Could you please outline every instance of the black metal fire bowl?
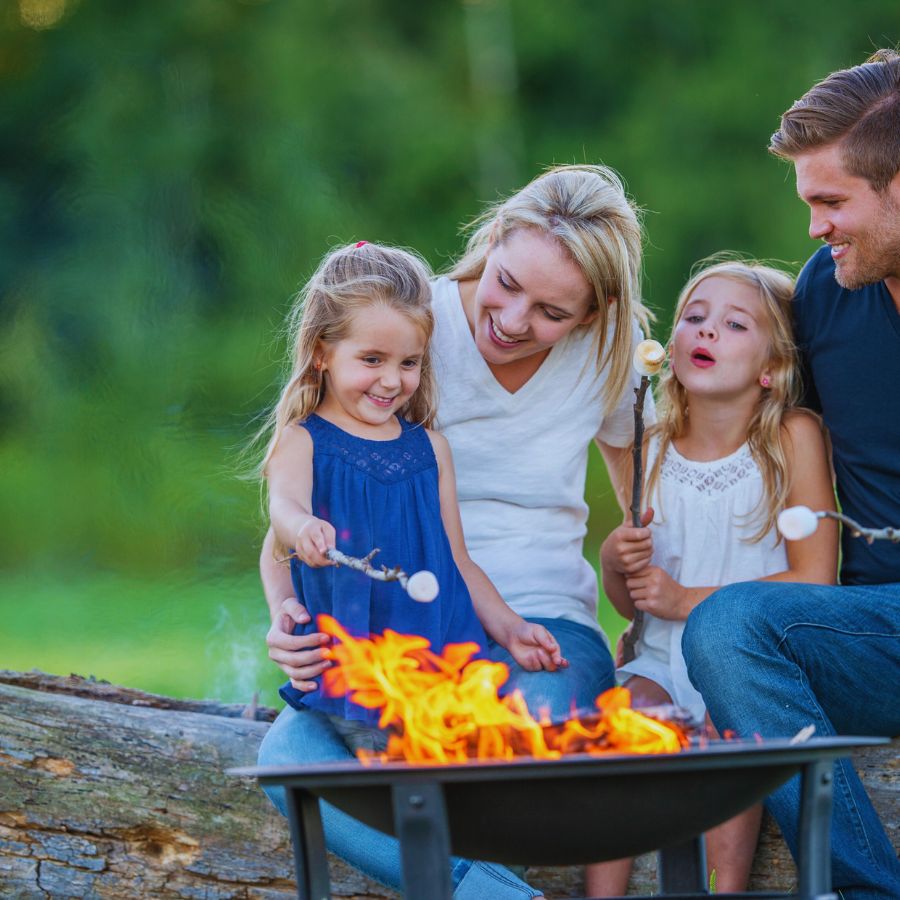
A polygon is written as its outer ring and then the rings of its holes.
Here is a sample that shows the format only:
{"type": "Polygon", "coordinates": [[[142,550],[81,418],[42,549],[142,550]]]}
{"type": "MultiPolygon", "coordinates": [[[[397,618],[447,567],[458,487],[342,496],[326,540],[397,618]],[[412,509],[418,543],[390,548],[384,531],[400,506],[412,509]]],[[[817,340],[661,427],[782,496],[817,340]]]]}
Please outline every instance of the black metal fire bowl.
{"type": "MultiPolygon", "coordinates": [[[[569,756],[556,760],[521,759],[436,766],[343,763],[308,767],[256,767],[230,770],[231,774],[255,776],[262,784],[285,787],[299,900],[328,900],[330,884],[318,799],[325,800],[365,823],[400,839],[405,899],[410,900],[451,900],[449,853],[470,858],[535,865],[566,865],[613,859],[658,850],[660,896],[693,900],[708,896],[703,832],[758,802],[796,774],[802,776],[797,854],[798,888],[793,900],[838,900],[831,891],[829,834],[834,760],[860,747],[887,742],[884,738],[828,737],[793,744],[787,740],[718,742],[672,754],[649,755],[569,756]]],[[[783,898],[779,893],[728,895],[728,897],[783,898]]]]}
{"type": "Polygon", "coordinates": [[[590,756],[582,753],[555,760],[518,759],[510,761],[424,766],[401,763],[324,764],[313,767],[258,767],[232,770],[232,774],[252,775],[266,785],[295,786],[306,790],[378,830],[396,836],[393,796],[395,786],[410,789],[425,782],[442,786],[452,852],[460,856],[534,865],[569,865],[640,854],[692,838],[758,802],[813,761],[831,761],[859,747],[881,742],[878,738],[834,737],[813,739],[793,745],[786,740],[716,742],[675,754],[590,756]]]}

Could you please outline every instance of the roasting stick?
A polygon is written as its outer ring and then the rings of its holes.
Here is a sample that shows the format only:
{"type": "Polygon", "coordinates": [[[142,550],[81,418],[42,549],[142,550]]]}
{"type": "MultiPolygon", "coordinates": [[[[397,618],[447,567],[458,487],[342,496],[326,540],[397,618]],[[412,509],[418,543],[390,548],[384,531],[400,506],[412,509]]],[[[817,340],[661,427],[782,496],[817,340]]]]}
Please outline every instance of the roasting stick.
{"type": "Polygon", "coordinates": [[[386,582],[397,581],[412,599],[421,602],[431,602],[438,596],[439,588],[436,576],[428,570],[421,570],[409,576],[399,567],[388,568],[382,565],[378,570],[371,565],[372,558],[379,552],[379,548],[375,548],[362,558],[349,556],[336,549],[328,549],[325,554],[329,560],[338,565],[343,565],[361,572],[374,580],[386,582]]]}
{"type": "MultiPolygon", "coordinates": [[[[665,350],[656,340],[646,340],[639,343],[635,349],[632,364],[641,377],[639,388],[635,388],[634,421],[633,470],[631,506],[630,507],[632,527],[641,527],[641,497],[643,478],[643,441],[644,429],[643,412],[646,393],[652,376],[660,371],[665,359],[665,350]]],[[[631,626],[623,635],[622,652],[624,664],[635,659],[635,646],[643,628],[643,610],[635,609],[631,626]]]]}
{"type": "Polygon", "coordinates": [[[817,529],[819,519],[829,518],[839,521],[847,527],[853,537],[862,537],[870,544],[877,540],[888,540],[894,543],[900,543],[900,527],[869,528],[862,526],[850,517],[836,511],[814,511],[804,506],[796,506],[784,510],[777,516],[777,528],[787,540],[800,540],[813,534],[817,529]]]}

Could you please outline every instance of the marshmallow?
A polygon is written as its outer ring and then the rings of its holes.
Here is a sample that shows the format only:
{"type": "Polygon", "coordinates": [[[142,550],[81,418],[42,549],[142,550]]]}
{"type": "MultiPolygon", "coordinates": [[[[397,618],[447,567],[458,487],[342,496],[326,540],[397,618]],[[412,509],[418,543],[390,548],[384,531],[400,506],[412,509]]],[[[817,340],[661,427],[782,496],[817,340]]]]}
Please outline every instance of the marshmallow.
{"type": "Polygon", "coordinates": [[[814,511],[805,506],[796,506],[784,510],[777,516],[777,528],[786,539],[794,541],[803,539],[810,536],[818,529],[818,517],[814,511]]]}
{"type": "Polygon", "coordinates": [[[420,602],[431,602],[438,596],[439,590],[438,582],[436,576],[431,572],[427,570],[420,570],[408,578],[406,588],[408,595],[414,600],[420,602]]]}
{"type": "Polygon", "coordinates": [[[661,369],[666,357],[665,351],[662,345],[655,340],[649,339],[640,342],[635,349],[633,357],[633,367],[642,376],[652,376],[658,374],[661,369]]]}

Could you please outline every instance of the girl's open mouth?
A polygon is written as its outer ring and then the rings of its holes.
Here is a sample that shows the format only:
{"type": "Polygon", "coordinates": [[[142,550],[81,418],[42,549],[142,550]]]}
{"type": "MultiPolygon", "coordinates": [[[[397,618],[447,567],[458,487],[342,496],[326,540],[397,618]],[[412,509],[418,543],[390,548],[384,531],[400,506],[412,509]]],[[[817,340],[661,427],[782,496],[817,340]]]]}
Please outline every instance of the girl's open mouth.
{"type": "Polygon", "coordinates": [[[710,367],[715,365],[715,359],[708,351],[703,348],[698,348],[692,352],[690,358],[692,363],[696,366],[702,368],[710,367]]]}

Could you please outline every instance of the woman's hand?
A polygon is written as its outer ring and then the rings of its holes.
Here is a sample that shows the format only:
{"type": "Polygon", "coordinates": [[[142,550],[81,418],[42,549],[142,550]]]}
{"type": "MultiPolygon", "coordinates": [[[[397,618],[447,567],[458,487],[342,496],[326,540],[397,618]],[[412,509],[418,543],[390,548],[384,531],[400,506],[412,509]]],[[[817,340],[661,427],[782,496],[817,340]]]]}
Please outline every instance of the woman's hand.
{"type": "Polygon", "coordinates": [[[323,633],[313,633],[302,635],[292,635],[294,624],[304,624],[310,621],[310,616],[304,606],[294,597],[288,597],[282,603],[267,634],[268,655],[290,679],[292,686],[306,693],[317,689],[317,683],[311,680],[331,666],[329,644],[331,639],[323,633]]]}
{"type": "Polygon", "coordinates": [[[636,608],[649,613],[661,619],[676,620],[685,620],[696,604],[690,590],[673,579],[662,568],[648,565],[637,573],[626,578],[626,586],[636,608]]]}
{"type": "Polygon", "coordinates": [[[299,529],[296,536],[294,548],[296,556],[303,562],[312,567],[318,567],[334,565],[325,555],[327,550],[336,548],[336,533],[334,527],[325,520],[310,516],[299,529]]]}
{"type": "Polygon", "coordinates": [[[609,534],[602,544],[600,557],[602,566],[608,571],[625,576],[636,574],[649,564],[652,556],[653,547],[651,531],[648,526],[653,519],[654,511],[649,507],[641,516],[642,527],[623,525],[617,527],[609,534]]]}
{"type": "Polygon", "coordinates": [[[519,618],[519,622],[510,629],[505,647],[521,667],[527,671],[538,671],[542,669],[550,671],[568,667],[569,663],[561,654],[557,641],[544,626],[519,618]]]}

